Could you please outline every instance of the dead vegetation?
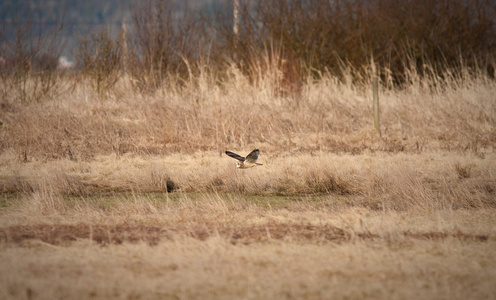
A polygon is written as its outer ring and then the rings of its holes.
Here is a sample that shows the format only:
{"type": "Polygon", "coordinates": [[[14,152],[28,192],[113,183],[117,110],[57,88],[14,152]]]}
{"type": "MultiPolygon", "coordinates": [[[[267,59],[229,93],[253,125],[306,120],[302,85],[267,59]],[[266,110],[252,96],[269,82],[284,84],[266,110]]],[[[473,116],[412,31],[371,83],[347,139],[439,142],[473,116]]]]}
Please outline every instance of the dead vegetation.
{"type": "Polygon", "coordinates": [[[179,195],[186,193],[209,193],[234,194],[250,196],[323,196],[328,195],[345,198],[347,203],[335,203],[342,206],[358,206],[378,210],[401,210],[418,209],[429,211],[440,209],[463,209],[495,207],[496,180],[493,175],[496,168],[494,154],[489,153],[483,158],[473,154],[441,153],[419,154],[384,154],[378,153],[357,155],[327,154],[322,152],[314,155],[304,154],[262,154],[260,159],[265,166],[239,172],[227,156],[213,152],[199,152],[193,155],[179,154],[166,157],[125,155],[121,156],[103,156],[91,161],[60,160],[49,162],[16,162],[14,155],[2,155],[0,188],[3,193],[30,194],[42,197],[38,205],[51,207],[63,199],[89,196],[106,192],[141,193],[171,193],[179,195]]]}
{"type": "Polygon", "coordinates": [[[493,95],[496,86],[492,80],[481,78],[468,81],[443,83],[448,87],[435,90],[424,88],[422,79],[407,90],[381,91],[381,123],[383,138],[377,136],[371,125],[371,89],[368,81],[359,86],[342,84],[329,75],[314,83],[310,81],[304,87],[302,95],[295,97],[277,97],[270,91],[273,87],[262,84],[254,86],[236,69],[232,69],[233,77],[220,86],[207,74],[198,77],[186,86],[169,88],[153,96],[134,94],[124,79],[119,83],[120,87],[110,99],[103,100],[82,84],[76,88],[71,95],[62,95],[42,104],[20,104],[4,98],[0,116],[2,123],[0,148],[4,150],[12,150],[24,161],[68,158],[75,161],[93,160],[97,155],[122,155],[131,153],[141,155],[168,155],[179,152],[193,153],[199,150],[213,150],[262,148],[266,153],[285,152],[325,152],[358,154],[378,151],[416,153],[441,150],[454,151],[484,156],[487,151],[492,152],[496,141],[495,133],[496,111],[493,95]]]}
{"type": "Polygon", "coordinates": [[[49,100],[23,104],[4,99],[1,112],[0,147],[0,217],[0,294],[2,298],[51,298],[80,296],[108,298],[275,298],[300,297],[369,298],[448,298],[491,298],[495,293],[494,237],[496,185],[494,81],[482,76],[463,81],[445,81],[446,86],[435,90],[421,79],[405,89],[381,89],[383,139],[373,129],[369,80],[355,86],[326,75],[318,81],[308,80],[298,98],[276,95],[271,81],[252,83],[235,68],[231,69],[232,78],[220,84],[206,73],[180,85],[172,85],[152,95],[135,93],[124,77],[115,85],[109,98],[102,97],[82,80],[70,93],[49,100]],[[237,171],[231,159],[221,153],[228,149],[246,153],[260,147],[262,167],[237,171]]]}
{"type": "Polygon", "coordinates": [[[283,207],[264,208],[237,196],[202,195],[194,200],[189,193],[177,201],[157,201],[148,195],[135,195],[131,200],[119,198],[115,206],[100,206],[83,197],[75,207],[54,208],[50,211],[33,211],[24,206],[10,207],[7,214],[2,214],[0,236],[1,292],[4,297],[20,299],[32,294],[44,298],[81,296],[111,298],[131,297],[162,298],[214,298],[225,297],[256,298],[298,296],[316,298],[331,296],[341,299],[351,297],[380,299],[394,294],[411,300],[419,295],[444,299],[445,292],[457,292],[449,298],[484,297],[494,295],[495,253],[494,209],[440,210],[377,211],[364,208],[337,208],[331,204],[338,200],[335,196],[317,203],[307,200],[285,203],[283,207]]]}
{"type": "MultiPolygon", "coordinates": [[[[444,17],[420,24],[412,17],[407,23],[420,32],[412,40],[398,40],[384,48],[389,24],[404,14],[387,14],[387,10],[373,10],[361,16],[363,5],[336,6],[331,15],[305,8],[305,1],[283,1],[261,14],[265,28],[250,28],[257,23],[246,6],[241,8],[245,25],[235,40],[227,30],[233,24],[218,22],[221,39],[212,44],[212,61],[207,61],[186,43],[198,35],[197,23],[185,18],[183,30],[176,30],[176,20],[163,2],[149,2],[134,14],[137,29],[134,50],[128,52],[124,32],[115,41],[104,29],[80,39],[80,73],[58,73],[55,87],[39,97],[39,74],[19,66],[2,69],[0,117],[0,299],[53,298],[208,298],[459,299],[495,298],[496,160],[496,86],[491,59],[457,62],[459,53],[449,52],[444,63],[436,60],[441,53],[420,50],[427,29],[447,48],[450,43],[436,30],[459,29],[450,16],[454,13],[476,27],[462,28],[467,48],[476,40],[470,37],[489,35],[493,4],[483,1],[464,12],[462,1],[419,8],[414,0],[407,3],[421,17],[451,7],[444,17]],[[223,154],[225,150],[247,153],[259,147],[262,166],[246,170],[237,170],[232,160],[223,154]],[[372,79],[378,75],[381,81],[379,88],[382,136],[375,132],[372,116],[372,79]],[[353,23],[350,14],[376,20],[384,31],[376,43],[365,38],[375,28],[353,23]],[[314,32],[323,32],[322,38],[345,45],[340,55],[329,57],[333,44],[318,43],[309,48],[298,46],[320,41],[314,32]],[[261,44],[249,43],[265,30],[283,37],[261,44]],[[323,31],[316,26],[326,19],[334,22],[333,31],[323,31]],[[314,14],[316,24],[307,28],[296,25],[309,18],[306,13],[314,14]],[[360,33],[342,41],[337,25],[345,32],[360,33]],[[348,50],[362,48],[367,56],[348,50]],[[398,49],[388,67],[388,55],[398,49]]],[[[392,1],[391,11],[404,4],[392,1]]]]}

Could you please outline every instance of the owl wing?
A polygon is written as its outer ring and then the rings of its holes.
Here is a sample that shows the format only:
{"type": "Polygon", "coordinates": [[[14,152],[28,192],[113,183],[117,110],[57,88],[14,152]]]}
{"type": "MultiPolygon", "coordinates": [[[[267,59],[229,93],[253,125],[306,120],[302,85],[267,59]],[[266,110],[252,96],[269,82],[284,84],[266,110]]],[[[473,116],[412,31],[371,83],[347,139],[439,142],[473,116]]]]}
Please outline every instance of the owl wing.
{"type": "Polygon", "coordinates": [[[260,149],[256,149],[251,152],[251,153],[247,155],[246,160],[246,162],[252,163],[256,163],[258,159],[260,151],[258,150],[260,149]]]}
{"type": "Polygon", "coordinates": [[[245,160],[245,158],[235,153],[229,151],[225,151],[225,154],[242,162],[246,161],[245,160]]]}

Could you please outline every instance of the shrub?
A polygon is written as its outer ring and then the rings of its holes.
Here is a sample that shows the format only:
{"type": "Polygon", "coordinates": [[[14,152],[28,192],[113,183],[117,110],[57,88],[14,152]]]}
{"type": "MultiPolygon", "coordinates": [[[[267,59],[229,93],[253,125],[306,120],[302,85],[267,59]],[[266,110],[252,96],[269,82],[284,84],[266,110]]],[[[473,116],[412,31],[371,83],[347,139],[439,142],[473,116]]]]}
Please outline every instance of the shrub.
{"type": "Polygon", "coordinates": [[[409,77],[405,74],[412,71],[422,75],[432,75],[443,76],[448,70],[455,71],[456,75],[462,76],[462,70],[466,67],[475,71],[480,68],[494,76],[496,49],[496,2],[487,0],[420,1],[410,0],[339,0],[335,1],[321,0],[275,0],[269,5],[264,1],[241,5],[239,38],[235,37],[232,28],[232,17],[227,13],[218,13],[212,25],[216,34],[214,49],[217,58],[229,57],[234,53],[242,69],[268,45],[272,45],[283,53],[283,59],[296,68],[298,75],[304,78],[309,71],[315,75],[328,71],[334,75],[343,76],[343,72],[348,68],[355,70],[356,76],[363,76],[362,71],[369,66],[371,56],[383,72],[383,77],[391,73],[395,84],[403,84],[409,77]]]}
{"type": "Polygon", "coordinates": [[[142,91],[153,91],[163,84],[170,74],[188,76],[190,71],[187,61],[195,61],[199,59],[198,51],[201,46],[201,37],[197,29],[197,23],[185,7],[181,12],[180,7],[168,1],[145,1],[133,11],[133,20],[134,30],[132,34],[133,40],[133,51],[130,51],[130,71],[136,87],[142,91]]]}
{"type": "Polygon", "coordinates": [[[45,26],[40,22],[37,27],[33,25],[36,21],[27,6],[21,6],[17,15],[11,10],[7,19],[2,21],[0,33],[0,65],[0,79],[2,83],[2,94],[9,94],[11,98],[24,103],[49,98],[59,91],[63,84],[60,80],[61,73],[57,71],[57,63],[64,46],[63,42],[61,43],[59,34],[63,27],[63,21],[55,20],[52,26],[45,26]]]}
{"type": "Polygon", "coordinates": [[[124,54],[122,45],[123,37],[121,34],[118,38],[112,38],[107,28],[101,28],[94,31],[90,31],[88,35],[78,37],[78,43],[75,55],[77,65],[85,75],[89,77],[92,84],[96,90],[100,95],[110,90],[123,75],[123,62],[124,54]]]}

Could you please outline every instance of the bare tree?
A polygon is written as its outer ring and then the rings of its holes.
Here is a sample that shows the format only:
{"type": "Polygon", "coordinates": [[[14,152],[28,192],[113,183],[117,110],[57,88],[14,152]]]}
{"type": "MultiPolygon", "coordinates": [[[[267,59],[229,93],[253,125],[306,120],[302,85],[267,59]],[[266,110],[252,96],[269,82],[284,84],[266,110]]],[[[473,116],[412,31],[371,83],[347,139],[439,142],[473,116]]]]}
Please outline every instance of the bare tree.
{"type": "Polygon", "coordinates": [[[57,69],[57,65],[59,57],[64,47],[64,43],[61,42],[60,33],[63,28],[63,15],[60,21],[56,19],[54,25],[48,28],[40,21],[37,26],[34,25],[35,21],[27,4],[16,13],[11,10],[9,12],[10,20],[3,20],[1,25],[0,42],[1,58],[2,68],[0,68],[0,78],[2,81],[2,93],[10,92],[13,97],[21,102],[37,101],[45,97],[49,97],[58,90],[57,88],[61,86],[60,73],[57,69]]]}

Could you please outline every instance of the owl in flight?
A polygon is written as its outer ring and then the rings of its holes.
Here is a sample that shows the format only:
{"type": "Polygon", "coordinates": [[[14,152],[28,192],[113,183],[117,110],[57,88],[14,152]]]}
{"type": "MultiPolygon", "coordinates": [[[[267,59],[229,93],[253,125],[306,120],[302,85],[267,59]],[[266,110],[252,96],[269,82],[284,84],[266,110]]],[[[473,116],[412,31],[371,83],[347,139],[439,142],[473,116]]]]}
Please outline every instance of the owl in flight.
{"type": "Polygon", "coordinates": [[[236,162],[236,167],[241,169],[253,167],[257,165],[263,165],[257,162],[260,151],[259,149],[255,149],[245,157],[243,157],[235,153],[229,151],[225,151],[226,155],[227,155],[238,160],[238,162],[236,162]]]}

